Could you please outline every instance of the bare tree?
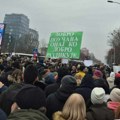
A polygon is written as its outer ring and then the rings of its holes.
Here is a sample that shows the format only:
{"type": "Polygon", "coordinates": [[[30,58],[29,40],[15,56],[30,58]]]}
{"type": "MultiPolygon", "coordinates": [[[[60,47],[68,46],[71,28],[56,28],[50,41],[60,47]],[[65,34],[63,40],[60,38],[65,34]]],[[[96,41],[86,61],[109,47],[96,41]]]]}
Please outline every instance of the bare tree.
{"type": "Polygon", "coordinates": [[[47,48],[48,45],[46,40],[44,38],[40,40],[40,48],[43,48],[41,47],[46,48],[47,48]]]}
{"type": "Polygon", "coordinates": [[[110,34],[109,39],[109,41],[108,42],[111,47],[111,48],[108,52],[106,58],[107,63],[110,64],[112,63],[110,62],[118,64],[120,63],[120,53],[119,55],[120,47],[120,28],[115,30],[110,34]]]}
{"type": "Polygon", "coordinates": [[[34,48],[38,48],[39,44],[39,41],[38,40],[33,38],[28,34],[25,35],[19,38],[20,39],[16,42],[15,51],[16,52],[30,53],[32,53],[34,48]]]}

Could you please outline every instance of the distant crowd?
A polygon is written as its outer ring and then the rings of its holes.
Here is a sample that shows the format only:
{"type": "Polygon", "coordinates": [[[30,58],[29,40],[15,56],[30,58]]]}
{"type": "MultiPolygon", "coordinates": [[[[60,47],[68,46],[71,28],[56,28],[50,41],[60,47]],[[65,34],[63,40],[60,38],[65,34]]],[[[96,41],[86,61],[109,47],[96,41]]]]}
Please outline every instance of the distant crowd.
{"type": "Polygon", "coordinates": [[[60,59],[56,60],[46,59],[48,60],[40,60],[36,61],[33,59],[26,57],[14,56],[10,56],[2,55],[0,58],[0,120],[115,120],[120,119],[120,70],[116,73],[114,72],[112,66],[111,68],[103,64],[97,64],[92,66],[86,67],[83,63],[71,62],[67,64],[63,64],[60,59]]]}

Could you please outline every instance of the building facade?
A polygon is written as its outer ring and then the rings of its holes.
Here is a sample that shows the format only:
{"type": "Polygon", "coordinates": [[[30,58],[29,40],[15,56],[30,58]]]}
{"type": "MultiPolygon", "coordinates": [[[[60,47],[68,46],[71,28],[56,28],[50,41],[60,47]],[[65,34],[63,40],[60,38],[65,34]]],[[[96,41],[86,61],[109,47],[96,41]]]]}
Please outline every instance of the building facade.
{"type": "Polygon", "coordinates": [[[30,28],[29,31],[29,33],[32,39],[38,40],[39,36],[38,32],[35,30],[30,28]]]}
{"type": "Polygon", "coordinates": [[[37,48],[38,48],[39,44],[39,40],[38,42],[39,38],[39,35],[37,31],[33,29],[30,28],[29,31],[30,38],[33,46],[37,48]]]}
{"type": "Polygon", "coordinates": [[[5,25],[6,23],[6,28],[5,33],[13,35],[16,39],[17,39],[23,35],[28,33],[29,31],[29,21],[28,17],[23,14],[6,14],[4,20],[5,25]]]}
{"type": "Polygon", "coordinates": [[[32,51],[34,48],[38,48],[39,44],[38,38],[39,40],[39,35],[37,31],[29,28],[29,24],[30,20],[29,19],[26,15],[22,14],[6,14],[4,19],[5,27],[6,25],[5,30],[5,32],[4,39],[2,43],[2,51],[5,52],[18,52],[22,53],[20,52],[27,53],[32,53],[32,51]]]}

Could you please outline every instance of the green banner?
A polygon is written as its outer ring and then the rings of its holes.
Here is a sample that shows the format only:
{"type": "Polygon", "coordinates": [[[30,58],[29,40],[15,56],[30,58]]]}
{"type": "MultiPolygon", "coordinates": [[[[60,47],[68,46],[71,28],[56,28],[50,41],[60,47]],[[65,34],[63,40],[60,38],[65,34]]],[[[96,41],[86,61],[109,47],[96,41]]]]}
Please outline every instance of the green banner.
{"type": "Polygon", "coordinates": [[[84,33],[80,32],[59,32],[57,33],[51,33],[50,39],[49,41],[47,53],[46,57],[51,58],[72,58],[70,59],[74,58],[79,59],[80,57],[80,50],[82,38],[82,34],[84,33]]]}

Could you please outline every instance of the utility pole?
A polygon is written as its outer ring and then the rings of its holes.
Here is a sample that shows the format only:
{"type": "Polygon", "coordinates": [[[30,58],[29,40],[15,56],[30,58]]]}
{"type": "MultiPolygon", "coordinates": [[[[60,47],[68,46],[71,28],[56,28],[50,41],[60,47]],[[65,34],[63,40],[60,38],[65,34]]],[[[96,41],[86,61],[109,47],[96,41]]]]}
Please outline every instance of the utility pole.
{"type": "Polygon", "coordinates": [[[106,2],[113,3],[120,4],[120,2],[112,1],[113,0],[109,0],[106,2]]]}

